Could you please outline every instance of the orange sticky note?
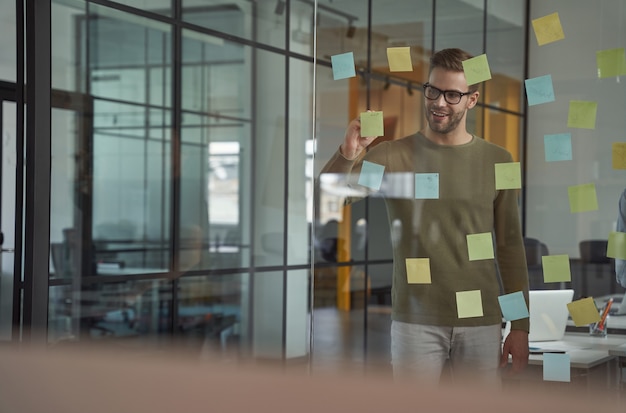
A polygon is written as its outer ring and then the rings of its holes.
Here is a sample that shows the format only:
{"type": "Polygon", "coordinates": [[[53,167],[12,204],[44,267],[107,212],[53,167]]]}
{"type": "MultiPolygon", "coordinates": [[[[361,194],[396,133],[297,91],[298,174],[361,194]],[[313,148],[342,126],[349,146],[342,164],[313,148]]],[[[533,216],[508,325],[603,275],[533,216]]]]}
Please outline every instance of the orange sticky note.
{"type": "Polygon", "coordinates": [[[612,145],[612,165],[613,169],[626,169],[626,142],[613,142],[612,145]]]}
{"type": "Polygon", "coordinates": [[[586,298],[577,300],[567,304],[568,310],[576,327],[582,326],[600,321],[601,318],[594,301],[592,297],[588,297],[586,298]]]}
{"type": "Polygon", "coordinates": [[[430,263],[429,258],[407,258],[406,260],[407,282],[410,284],[431,284],[431,280],[430,263]]]}

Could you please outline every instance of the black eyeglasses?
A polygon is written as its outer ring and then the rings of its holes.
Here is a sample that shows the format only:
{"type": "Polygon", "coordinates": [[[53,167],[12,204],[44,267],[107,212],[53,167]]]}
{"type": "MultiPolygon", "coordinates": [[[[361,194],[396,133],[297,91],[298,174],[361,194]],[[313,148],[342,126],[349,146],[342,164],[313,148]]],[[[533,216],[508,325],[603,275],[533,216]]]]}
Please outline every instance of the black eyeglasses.
{"type": "Polygon", "coordinates": [[[433,86],[426,82],[423,86],[424,91],[424,95],[427,99],[431,100],[435,100],[439,98],[442,93],[446,102],[450,104],[458,104],[463,96],[475,93],[471,91],[465,92],[461,92],[453,90],[442,90],[433,86]]]}

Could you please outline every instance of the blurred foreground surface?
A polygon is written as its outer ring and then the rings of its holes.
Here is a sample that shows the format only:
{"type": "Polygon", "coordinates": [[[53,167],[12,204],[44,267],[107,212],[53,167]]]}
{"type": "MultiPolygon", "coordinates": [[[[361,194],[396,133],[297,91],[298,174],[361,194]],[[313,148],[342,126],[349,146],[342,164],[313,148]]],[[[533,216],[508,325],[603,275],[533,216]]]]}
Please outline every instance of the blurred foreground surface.
{"type": "Polygon", "coordinates": [[[379,412],[395,411],[484,413],[489,412],[525,413],[532,412],[625,412],[616,393],[610,395],[571,390],[566,392],[532,391],[521,388],[492,391],[467,384],[463,386],[442,386],[436,389],[424,389],[415,383],[395,382],[386,375],[362,375],[330,373],[310,373],[304,364],[297,366],[225,363],[218,358],[200,359],[174,353],[143,354],[93,347],[78,346],[61,349],[36,350],[0,348],[0,413],[99,413],[126,412],[141,413],[186,412],[379,412]]]}

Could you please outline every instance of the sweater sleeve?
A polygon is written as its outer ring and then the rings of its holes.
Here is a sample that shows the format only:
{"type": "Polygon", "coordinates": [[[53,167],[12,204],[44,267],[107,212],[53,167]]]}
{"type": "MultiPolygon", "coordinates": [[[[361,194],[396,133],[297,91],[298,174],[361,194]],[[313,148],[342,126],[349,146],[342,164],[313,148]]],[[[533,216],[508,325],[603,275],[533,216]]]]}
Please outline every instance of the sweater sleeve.
{"type": "MultiPolygon", "coordinates": [[[[621,232],[626,232],[626,188],[622,193],[619,200],[619,214],[618,212],[616,231],[621,232]]],[[[621,286],[626,287],[626,260],[620,259],[615,259],[615,265],[616,277],[617,281],[621,286]]]]}
{"type": "MultiPolygon", "coordinates": [[[[522,291],[528,307],[529,304],[528,294],[529,286],[528,273],[518,208],[518,190],[514,189],[498,190],[494,205],[495,229],[497,261],[505,294],[522,291]]],[[[529,318],[511,321],[511,329],[529,331],[529,318]]]]}
{"type": "Polygon", "coordinates": [[[346,204],[352,203],[367,197],[370,193],[377,192],[377,188],[370,188],[360,184],[360,178],[364,160],[382,166],[384,171],[386,159],[386,151],[380,149],[384,145],[379,145],[370,151],[365,151],[354,160],[350,160],[344,157],[338,149],[321,170],[320,177],[325,174],[333,174],[337,175],[335,182],[339,185],[350,189],[349,194],[345,200],[346,204]]]}

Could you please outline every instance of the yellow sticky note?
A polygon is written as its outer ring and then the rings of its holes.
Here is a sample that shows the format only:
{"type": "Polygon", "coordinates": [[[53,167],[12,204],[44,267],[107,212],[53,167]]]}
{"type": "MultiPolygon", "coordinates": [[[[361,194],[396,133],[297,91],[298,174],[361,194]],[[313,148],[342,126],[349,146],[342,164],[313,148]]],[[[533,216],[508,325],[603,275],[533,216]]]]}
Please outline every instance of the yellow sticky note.
{"type": "Polygon", "coordinates": [[[409,72],[413,70],[410,52],[410,47],[391,47],[387,49],[387,55],[389,66],[391,72],[409,72]]]}
{"type": "Polygon", "coordinates": [[[592,297],[588,297],[586,298],[577,300],[567,304],[568,310],[576,327],[582,326],[600,321],[601,318],[594,301],[592,297]]]}
{"type": "Polygon", "coordinates": [[[456,292],[457,313],[459,318],[482,317],[483,315],[483,310],[481,294],[480,290],[472,290],[468,291],[462,291],[456,292]]]}
{"type": "Polygon", "coordinates": [[[590,184],[585,184],[568,187],[568,192],[570,207],[570,212],[574,213],[597,210],[598,208],[598,204],[595,184],[589,183],[590,184]]]}
{"type": "Polygon", "coordinates": [[[494,257],[494,251],[493,247],[492,234],[488,232],[489,233],[485,233],[469,234],[466,236],[468,248],[469,260],[472,261],[476,260],[493,259],[494,257]]]}
{"type": "Polygon", "coordinates": [[[614,48],[616,49],[611,49],[596,51],[596,58],[598,78],[602,78],[615,77],[626,74],[626,56],[624,48],[614,48]]]}
{"type": "Polygon", "coordinates": [[[614,142],[612,145],[612,163],[613,169],[626,169],[626,142],[614,142]]]}
{"type": "Polygon", "coordinates": [[[478,56],[468,59],[462,62],[463,67],[468,86],[485,81],[491,79],[491,74],[486,54],[483,54],[478,56]]]}
{"type": "Polygon", "coordinates": [[[542,266],[544,278],[544,282],[567,282],[571,281],[571,273],[569,256],[565,254],[559,255],[542,256],[542,266]]]}
{"type": "Polygon", "coordinates": [[[619,259],[626,260],[626,233],[622,232],[611,232],[609,235],[606,256],[609,257],[619,259]]]}
{"type": "Polygon", "coordinates": [[[429,258],[407,258],[406,260],[407,282],[410,284],[431,284],[431,280],[430,263],[429,258]]]}
{"type": "Polygon", "coordinates": [[[376,137],[384,135],[383,116],[383,111],[369,111],[367,112],[362,112],[360,115],[361,129],[360,133],[362,137],[376,137]]]}
{"type": "Polygon", "coordinates": [[[557,12],[532,20],[532,24],[537,40],[539,46],[563,39],[565,38],[564,34],[558,13],[557,12]]]}
{"type": "Polygon", "coordinates": [[[597,109],[597,102],[589,101],[570,101],[569,108],[567,126],[571,128],[596,129],[595,128],[597,109]]]}
{"type": "Polygon", "coordinates": [[[521,188],[521,170],[519,162],[511,162],[507,163],[495,163],[495,186],[496,190],[507,189],[514,189],[521,188]]]}

